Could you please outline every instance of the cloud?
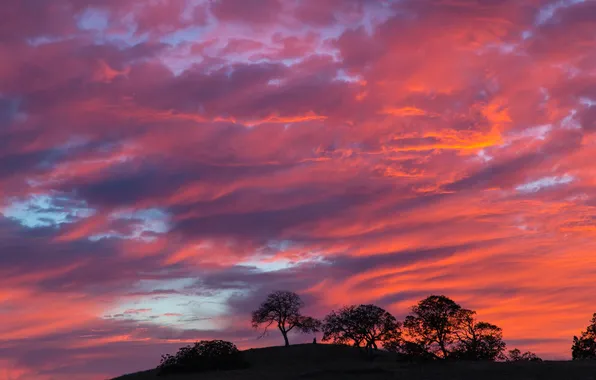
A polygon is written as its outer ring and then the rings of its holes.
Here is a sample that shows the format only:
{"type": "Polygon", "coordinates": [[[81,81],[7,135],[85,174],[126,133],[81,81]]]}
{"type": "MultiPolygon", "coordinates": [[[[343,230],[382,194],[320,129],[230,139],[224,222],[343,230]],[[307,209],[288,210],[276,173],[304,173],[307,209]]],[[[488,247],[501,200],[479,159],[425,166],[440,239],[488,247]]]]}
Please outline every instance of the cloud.
{"type": "Polygon", "coordinates": [[[444,293],[503,328],[506,340],[550,358],[568,358],[568,339],[584,327],[593,306],[593,236],[596,229],[595,195],[592,168],[596,91],[592,1],[404,1],[318,0],[145,2],[137,0],[27,1],[0,4],[0,87],[0,308],[6,317],[0,329],[0,378],[49,378],[98,379],[155,366],[161,354],[198,339],[223,338],[245,347],[279,343],[274,335],[258,341],[247,317],[269,290],[297,290],[307,302],[307,313],[320,317],[343,304],[375,302],[402,318],[416,301],[430,293],[444,293]]]}
{"type": "Polygon", "coordinates": [[[239,2],[231,0],[218,0],[212,4],[211,11],[218,20],[224,21],[233,21],[251,23],[257,24],[271,22],[278,16],[282,9],[282,2],[278,0],[257,1],[251,0],[244,2],[239,2]]]}

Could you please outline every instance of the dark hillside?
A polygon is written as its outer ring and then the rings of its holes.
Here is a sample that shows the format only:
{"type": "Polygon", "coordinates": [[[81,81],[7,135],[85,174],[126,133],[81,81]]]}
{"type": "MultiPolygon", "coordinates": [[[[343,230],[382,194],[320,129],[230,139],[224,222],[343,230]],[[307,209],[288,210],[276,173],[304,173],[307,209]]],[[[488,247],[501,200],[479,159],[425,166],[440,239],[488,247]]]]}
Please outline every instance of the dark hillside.
{"type": "Polygon", "coordinates": [[[371,363],[358,349],[345,346],[318,344],[306,344],[287,347],[271,347],[244,351],[245,358],[251,363],[251,368],[243,370],[214,372],[186,375],[157,376],[153,370],[118,377],[117,380],[143,380],[158,379],[179,380],[210,379],[251,380],[314,379],[318,380],[329,379],[347,380],[356,379],[451,380],[559,380],[596,380],[596,362],[584,362],[500,363],[459,362],[453,363],[436,362],[425,364],[408,364],[396,362],[391,354],[382,353],[371,363]]]}

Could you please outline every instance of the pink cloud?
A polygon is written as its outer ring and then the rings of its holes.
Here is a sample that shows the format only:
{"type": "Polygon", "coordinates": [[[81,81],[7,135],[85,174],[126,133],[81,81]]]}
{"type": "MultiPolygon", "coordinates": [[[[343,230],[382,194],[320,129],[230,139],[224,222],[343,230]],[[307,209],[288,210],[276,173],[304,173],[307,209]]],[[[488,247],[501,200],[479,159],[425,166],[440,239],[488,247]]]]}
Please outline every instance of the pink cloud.
{"type": "Polygon", "coordinates": [[[56,0],[35,8],[27,1],[0,4],[0,34],[6,42],[0,52],[0,126],[0,308],[7,311],[0,330],[0,377],[98,379],[155,366],[161,354],[197,339],[228,338],[243,348],[277,343],[275,336],[259,342],[246,317],[267,291],[294,289],[306,298],[309,313],[319,316],[345,303],[375,302],[402,318],[417,300],[432,293],[445,293],[504,329],[506,341],[549,358],[569,358],[569,339],[583,328],[593,308],[593,241],[596,223],[593,169],[596,90],[593,3],[538,1],[460,2],[437,0],[388,2],[346,1],[221,1],[182,6],[183,2],[95,1],[56,0]]]}

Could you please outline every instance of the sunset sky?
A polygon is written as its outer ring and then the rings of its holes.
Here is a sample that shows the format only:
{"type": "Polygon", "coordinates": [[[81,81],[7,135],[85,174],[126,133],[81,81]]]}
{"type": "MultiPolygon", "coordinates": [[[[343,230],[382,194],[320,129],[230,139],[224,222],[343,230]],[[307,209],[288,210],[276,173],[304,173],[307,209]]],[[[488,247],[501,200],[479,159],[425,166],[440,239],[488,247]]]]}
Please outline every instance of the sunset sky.
{"type": "MultiPolygon", "coordinates": [[[[584,329],[596,308],[596,0],[2,0],[0,10],[0,380],[99,379],[157,366],[160,356],[199,339],[226,339],[244,348],[284,343],[277,333],[260,340],[250,325],[250,313],[272,289],[296,290],[307,303],[306,313],[318,317],[345,304],[376,303],[402,319],[416,301],[431,294],[444,294],[503,328],[508,348],[530,349],[546,359],[569,359],[572,336],[584,329]]],[[[295,336],[291,342],[311,341],[313,336],[295,336]]]]}

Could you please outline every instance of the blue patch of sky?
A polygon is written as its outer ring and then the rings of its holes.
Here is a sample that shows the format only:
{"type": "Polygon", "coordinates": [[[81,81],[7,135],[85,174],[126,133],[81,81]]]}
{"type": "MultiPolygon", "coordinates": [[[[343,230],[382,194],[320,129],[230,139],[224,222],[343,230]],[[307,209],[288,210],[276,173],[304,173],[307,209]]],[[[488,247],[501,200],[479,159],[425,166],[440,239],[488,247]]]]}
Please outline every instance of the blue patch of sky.
{"type": "Polygon", "coordinates": [[[580,124],[576,119],[577,110],[576,109],[572,109],[569,114],[565,117],[561,119],[560,125],[562,128],[571,129],[581,129],[581,125],[580,124]]]}
{"type": "Polygon", "coordinates": [[[299,261],[292,260],[287,258],[280,258],[273,260],[268,257],[253,256],[252,258],[238,263],[239,266],[245,266],[254,268],[259,271],[264,273],[285,270],[300,266],[306,264],[324,264],[326,262],[323,256],[310,257],[299,261]]]}
{"type": "Polygon", "coordinates": [[[375,5],[372,7],[367,9],[366,15],[361,22],[363,26],[368,33],[372,35],[377,25],[385,22],[389,19],[393,17],[397,14],[396,10],[392,7],[392,3],[389,1],[377,3],[373,2],[368,3],[375,5]]]}
{"type": "Polygon", "coordinates": [[[280,252],[286,252],[293,244],[291,241],[285,240],[269,242],[266,246],[261,249],[256,251],[249,259],[242,261],[237,264],[239,266],[244,266],[253,268],[261,272],[272,272],[289,269],[295,267],[305,264],[325,264],[326,262],[323,255],[313,252],[306,253],[302,256],[298,260],[284,257],[276,258],[275,255],[280,252]]]}
{"type": "Polygon", "coordinates": [[[530,127],[525,129],[520,132],[510,135],[513,138],[523,138],[527,137],[534,138],[540,140],[545,140],[546,136],[550,133],[553,128],[552,124],[546,124],[540,125],[530,127]]]}
{"type": "Polygon", "coordinates": [[[68,40],[74,37],[72,36],[37,36],[35,37],[29,38],[27,39],[27,43],[31,46],[36,47],[44,45],[68,40]]]}
{"type": "Polygon", "coordinates": [[[486,162],[491,161],[494,157],[489,155],[484,149],[481,149],[477,154],[477,155],[482,161],[486,162]]]}
{"type": "Polygon", "coordinates": [[[591,107],[596,105],[596,100],[586,97],[581,97],[580,99],[580,103],[586,106],[591,107]]]}
{"type": "Polygon", "coordinates": [[[222,323],[220,317],[229,314],[227,300],[232,296],[238,294],[238,290],[220,290],[201,294],[191,289],[197,284],[197,278],[180,278],[164,280],[141,280],[129,293],[149,293],[155,290],[175,290],[180,293],[158,296],[149,295],[120,303],[105,313],[113,318],[128,319],[173,326],[187,329],[214,330],[227,328],[222,323]],[[152,309],[147,313],[136,313],[125,314],[125,310],[152,309]],[[167,314],[180,314],[178,315],[165,315],[167,314]]]}
{"type": "Polygon", "coordinates": [[[538,12],[535,22],[536,25],[542,25],[546,23],[554,17],[556,13],[559,9],[571,6],[580,3],[582,3],[586,0],[562,0],[557,2],[550,4],[544,7],[538,12]]]}
{"type": "Polygon", "coordinates": [[[108,231],[90,236],[88,240],[95,241],[107,238],[136,239],[148,242],[155,240],[155,235],[167,233],[170,228],[170,216],[165,212],[156,208],[149,208],[140,210],[116,212],[109,216],[111,220],[129,220],[134,226],[131,234],[123,234],[116,231],[108,231]]]}
{"type": "Polygon", "coordinates": [[[179,30],[168,34],[161,38],[160,42],[166,43],[172,45],[180,45],[180,44],[197,42],[201,41],[201,37],[213,27],[209,25],[203,26],[194,26],[179,30]]]}
{"type": "Polygon", "coordinates": [[[516,189],[517,191],[527,193],[532,193],[540,191],[540,190],[558,185],[571,183],[574,179],[574,177],[570,175],[566,174],[562,176],[552,176],[546,177],[517,186],[516,189]]]}
{"type": "Polygon", "coordinates": [[[26,199],[13,199],[11,203],[2,210],[3,215],[18,222],[22,225],[29,228],[50,227],[59,227],[64,224],[71,223],[77,220],[93,215],[95,211],[87,206],[86,202],[72,199],[68,197],[45,194],[28,196],[26,199]]]}
{"type": "MultiPolygon", "coordinates": [[[[179,75],[195,64],[200,63],[203,59],[202,54],[193,54],[191,50],[191,44],[203,42],[208,34],[216,28],[217,22],[213,16],[209,15],[205,24],[199,26],[195,25],[172,32],[161,37],[160,42],[168,44],[174,47],[172,52],[161,57],[161,61],[176,75],[179,75]]],[[[181,15],[181,20],[188,19],[194,10],[194,7],[202,3],[202,1],[195,0],[193,1],[188,1],[185,11],[181,15]]]]}
{"type": "Polygon", "coordinates": [[[500,42],[498,43],[489,43],[476,50],[476,54],[480,55],[496,50],[501,54],[505,55],[514,53],[519,45],[515,43],[506,43],[500,42]]]}
{"type": "MultiPolygon", "coordinates": [[[[230,24],[226,26],[225,39],[218,36],[209,36],[217,25],[217,21],[210,14],[207,23],[202,26],[194,26],[174,32],[162,37],[161,42],[178,47],[171,52],[161,57],[162,62],[170,68],[175,75],[179,75],[193,65],[202,61],[202,54],[192,54],[189,45],[193,43],[198,43],[212,37],[220,39],[212,45],[206,48],[205,53],[209,55],[216,55],[226,46],[228,39],[239,38],[251,38],[262,41],[265,45],[269,45],[270,40],[265,40],[246,25],[230,24]]],[[[322,41],[337,38],[348,29],[353,28],[364,27],[369,34],[373,33],[376,26],[391,17],[395,12],[388,6],[389,2],[382,6],[367,7],[365,17],[352,21],[346,25],[344,22],[323,28],[304,27],[297,31],[295,27],[279,25],[276,31],[282,35],[304,37],[313,31],[320,34],[322,41]]],[[[271,58],[264,58],[257,60],[250,58],[255,52],[237,54],[233,53],[225,55],[226,62],[211,69],[217,70],[234,63],[256,64],[273,62],[271,58]]],[[[321,42],[310,54],[330,55],[337,61],[342,59],[337,49],[333,49],[321,42]]],[[[303,61],[309,57],[308,56],[275,60],[290,67],[303,61]]]]}
{"type": "Polygon", "coordinates": [[[266,83],[270,86],[279,86],[283,85],[284,81],[283,79],[279,78],[273,78],[275,79],[271,79],[266,83]]]}
{"type": "Polygon", "coordinates": [[[359,75],[351,75],[347,73],[344,69],[339,69],[337,72],[336,77],[333,79],[346,82],[355,83],[361,81],[363,78],[359,75]]]}
{"type": "Polygon", "coordinates": [[[533,32],[530,30],[526,30],[521,33],[521,38],[524,40],[526,40],[532,37],[533,36],[533,32]]]}
{"type": "MultiPolygon", "coordinates": [[[[541,8],[537,14],[534,23],[535,26],[540,26],[550,21],[554,17],[556,13],[559,9],[567,7],[572,6],[579,3],[585,2],[585,0],[562,0],[557,2],[549,4],[541,8]]],[[[521,39],[525,41],[531,38],[534,34],[534,30],[524,30],[520,35],[521,39]]]]}
{"type": "Polygon", "coordinates": [[[203,61],[203,56],[200,54],[193,54],[191,48],[191,43],[186,44],[187,40],[194,32],[187,30],[182,32],[177,32],[173,35],[167,36],[162,39],[162,42],[166,42],[177,47],[173,49],[168,53],[160,57],[162,63],[170,69],[174,75],[178,76],[194,65],[203,61]]]}
{"type": "Polygon", "coordinates": [[[146,34],[140,35],[137,33],[137,26],[132,13],[128,13],[118,21],[126,26],[126,30],[121,33],[107,32],[110,25],[112,15],[106,10],[95,8],[87,8],[77,16],[77,26],[83,31],[94,32],[94,42],[99,45],[107,43],[111,43],[123,47],[129,47],[147,41],[148,37],[146,34]]]}
{"type": "Polygon", "coordinates": [[[105,31],[109,25],[109,16],[110,16],[108,11],[94,8],[88,8],[79,15],[77,24],[80,29],[84,30],[105,31]]]}

